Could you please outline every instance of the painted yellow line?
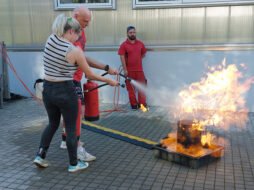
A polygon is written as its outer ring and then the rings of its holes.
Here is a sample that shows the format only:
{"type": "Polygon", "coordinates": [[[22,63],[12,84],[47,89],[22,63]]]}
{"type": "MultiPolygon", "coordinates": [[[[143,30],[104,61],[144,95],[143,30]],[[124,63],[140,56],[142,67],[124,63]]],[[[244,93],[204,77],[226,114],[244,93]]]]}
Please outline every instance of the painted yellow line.
{"type": "Polygon", "coordinates": [[[107,128],[94,124],[93,123],[82,120],[82,123],[89,126],[94,127],[98,129],[102,130],[116,134],[127,137],[131,139],[133,139],[139,141],[144,142],[151,145],[155,145],[159,143],[145,139],[130,135],[129,134],[118,131],[111,129],[107,128]]]}

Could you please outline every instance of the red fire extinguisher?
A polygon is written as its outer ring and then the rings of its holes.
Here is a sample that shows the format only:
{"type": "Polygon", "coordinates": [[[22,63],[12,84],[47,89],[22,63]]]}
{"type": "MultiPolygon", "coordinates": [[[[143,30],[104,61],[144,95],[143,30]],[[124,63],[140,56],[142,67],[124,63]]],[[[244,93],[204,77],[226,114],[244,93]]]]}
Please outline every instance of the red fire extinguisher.
{"type": "Polygon", "coordinates": [[[85,107],[85,120],[92,121],[93,121],[99,120],[99,102],[98,89],[97,89],[90,91],[89,90],[97,87],[98,85],[98,84],[89,80],[83,86],[84,93],[85,107]]]}

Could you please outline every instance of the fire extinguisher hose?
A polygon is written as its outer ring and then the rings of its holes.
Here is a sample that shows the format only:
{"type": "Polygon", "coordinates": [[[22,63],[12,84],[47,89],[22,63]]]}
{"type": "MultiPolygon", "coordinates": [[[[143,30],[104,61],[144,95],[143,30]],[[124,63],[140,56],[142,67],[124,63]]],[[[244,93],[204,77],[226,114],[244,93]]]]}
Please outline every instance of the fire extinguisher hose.
{"type": "MultiPolygon", "coordinates": [[[[84,90],[84,92],[89,92],[95,90],[104,86],[109,85],[108,83],[103,83],[105,84],[102,84],[98,86],[88,90],[84,90]]],[[[123,84],[118,83],[119,85],[120,86],[124,88],[126,86],[123,84]]]]}
{"type": "Polygon", "coordinates": [[[103,83],[105,84],[102,84],[93,88],[92,88],[88,90],[84,90],[84,92],[89,92],[97,89],[104,86],[108,85],[108,83],[103,83]]]}

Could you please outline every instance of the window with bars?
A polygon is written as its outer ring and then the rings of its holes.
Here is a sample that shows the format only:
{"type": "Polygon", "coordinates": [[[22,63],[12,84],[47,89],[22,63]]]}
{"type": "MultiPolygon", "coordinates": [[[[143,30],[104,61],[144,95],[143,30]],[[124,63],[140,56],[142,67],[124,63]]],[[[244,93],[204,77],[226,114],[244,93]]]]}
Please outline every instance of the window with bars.
{"type": "Polygon", "coordinates": [[[229,5],[239,5],[254,4],[254,0],[133,0],[133,8],[148,8],[165,7],[169,6],[174,7],[183,7],[194,6],[192,7],[199,6],[210,6],[229,5]]]}
{"type": "Polygon", "coordinates": [[[70,10],[74,8],[79,5],[84,4],[89,8],[94,9],[115,9],[115,1],[117,0],[55,0],[55,10],[70,10]]]}

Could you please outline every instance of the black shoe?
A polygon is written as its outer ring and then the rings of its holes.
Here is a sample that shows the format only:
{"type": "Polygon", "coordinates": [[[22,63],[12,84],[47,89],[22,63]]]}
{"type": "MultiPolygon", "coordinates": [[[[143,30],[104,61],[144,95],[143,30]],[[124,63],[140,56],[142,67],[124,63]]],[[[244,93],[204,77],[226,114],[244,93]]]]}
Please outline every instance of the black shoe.
{"type": "Polygon", "coordinates": [[[137,110],[138,109],[138,105],[131,105],[132,110],[137,110]]]}

